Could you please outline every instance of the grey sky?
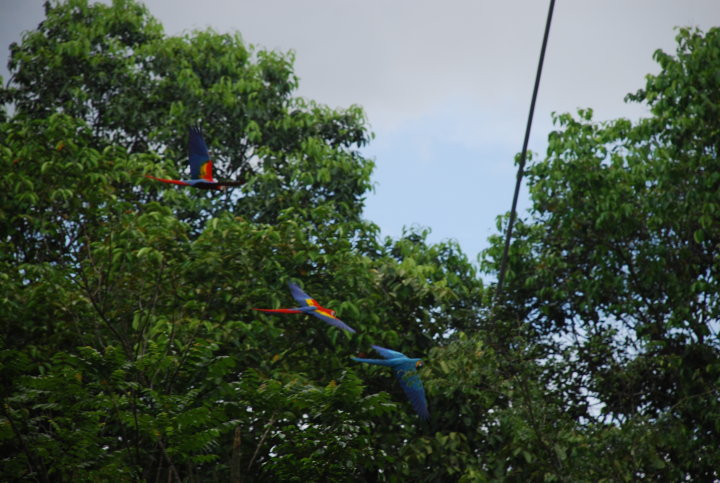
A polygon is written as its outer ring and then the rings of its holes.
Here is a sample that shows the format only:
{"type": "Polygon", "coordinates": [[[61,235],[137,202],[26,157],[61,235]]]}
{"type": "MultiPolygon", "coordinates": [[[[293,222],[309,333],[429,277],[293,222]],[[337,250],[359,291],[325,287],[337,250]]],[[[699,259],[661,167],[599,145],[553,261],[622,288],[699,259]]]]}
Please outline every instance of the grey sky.
{"type": "MultiPolygon", "coordinates": [[[[486,237],[495,231],[495,216],[509,209],[514,181],[513,155],[520,150],[548,2],[535,0],[484,1],[480,0],[218,0],[145,0],[152,14],[162,22],[168,35],[209,27],[221,32],[239,30],[247,42],[271,49],[294,50],[301,95],[335,107],[358,104],[364,107],[376,138],[365,152],[376,159],[376,192],[368,197],[366,216],[380,225],[384,233],[397,236],[403,225],[419,224],[433,229],[432,240],[456,238],[471,257],[487,246],[486,237]]],[[[550,124],[550,111],[573,111],[578,107],[593,107],[597,119],[642,116],[641,106],[623,104],[624,95],[642,86],[645,74],[658,72],[651,54],[658,48],[674,52],[675,25],[692,25],[705,29],[720,24],[720,3],[716,0],[557,0],[531,140],[531,149],[542,154],[550,124]]],[[[42,17],[41,0],[2,0],[0,40],[4,46],[19,39],[20,31],[34,28],[42,17]]],[[[3,76],[8,54],[2,51],[3,76]]]]}

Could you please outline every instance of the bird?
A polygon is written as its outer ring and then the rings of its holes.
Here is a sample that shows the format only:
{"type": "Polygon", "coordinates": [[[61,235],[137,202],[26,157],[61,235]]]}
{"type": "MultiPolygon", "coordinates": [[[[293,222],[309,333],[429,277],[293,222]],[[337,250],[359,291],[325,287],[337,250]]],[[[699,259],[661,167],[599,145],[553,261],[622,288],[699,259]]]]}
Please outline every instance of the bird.
{"type": "Polygon", "coordinates": [[[354,361],[391,367],[396,377],[414,409],[423,420],[429,419],[429,414],[423,385],[417,370],[424,366],[422,360],[418,358],[409,358],[402,353],[375,345],[371,346],[385,359],[371,359],[352,357],[354,361]]]}
{"type": "Polygon", "coordinates": [[[356,333],[356,330],[351,327],[337,317],[334,310],[323,307],[295,284],[289,281],[288,286],[293,297],[302,306],[293,308],[268,309],[254,308],[252,309],[264,312],[287,313],[306,313],[312,315],[329,324],[352,333],[356,333]]]}
{"type": "Polygon", "coordinates": [[[226,187],[239,186],[244,183],[241,181],[218,181],[213,178],[212,173],[213,164],[210,158],[207,146],[203,138],[200,128],[196,126],[189,127],[189,140],[188,145],[190,170],[191,180],[176,180],[159,178],[149,175],[145,175],[146,177],[166,183],[193,187],[201,189],[210,189],[221,190],[226,187]]]}

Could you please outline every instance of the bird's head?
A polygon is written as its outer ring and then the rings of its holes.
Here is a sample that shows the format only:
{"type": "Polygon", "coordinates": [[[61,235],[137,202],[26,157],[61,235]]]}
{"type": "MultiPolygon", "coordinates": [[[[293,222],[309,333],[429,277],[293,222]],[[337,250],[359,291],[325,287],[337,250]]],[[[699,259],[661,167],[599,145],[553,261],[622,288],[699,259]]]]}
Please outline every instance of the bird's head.
{"type": "Polygon", "coordinates": [[[417,370],[418,369],[423,368],[424,364],[422,360],[418,360],[415,365],[417,370]]]}
{"type": "Polygon", "coordinates": [[[336,317],[336,312],[334,310],[330,309],[326,309],[327,311],[330,315],[330,316],[335,317],[336,317]]]}

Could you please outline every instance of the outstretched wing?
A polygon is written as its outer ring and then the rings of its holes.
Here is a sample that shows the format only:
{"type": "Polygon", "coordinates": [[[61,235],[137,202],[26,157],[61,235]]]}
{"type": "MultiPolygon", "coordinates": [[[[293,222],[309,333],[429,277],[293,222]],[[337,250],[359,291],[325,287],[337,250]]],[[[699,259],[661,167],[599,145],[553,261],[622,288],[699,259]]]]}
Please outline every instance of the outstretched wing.
{"type": "Polygon", "coordinates": [[[329,324],[352,333],[357,331],[333,315],[325,309],[323,309],[317,301],[312,298],[295,284],[291,282],[288,282],[288,286],[294,299],[304,307],[316,307],[318,309],[307,312],[329,324]]]}
{"type": "Polygon", "coordinates": [[[385,348],[375,345],[371,345],[382,357],[386,359],[407,358],[405,355],[399,352],[385,348]]]}
{"type": "Polygon", "coordinates": [[[190,184],[186,182],[178,180],[174,180],[159,178],[149,175],[144,175],[147,177],[154,180],[160,181],[166,183],[180,185],[186,186],[190,186],[190,184]]]}
{"type": "Polygon", "coordinates": [[[365,358],[351,357],[354,361],[358,362],[362,362],[372,364],[386,366],[390,367],[391,363],[383,359],[369,359],[365,358]]]}
{"type": "Polygon", "coordinates": [[[422,419],[428,420],[429,416],[424,388],[416,369],[406,370],[397,368],[393,370],[399,382],[414,409],[422,419]]]}
{"type": "Polygon", "coordinates": [[[303,306],[308,306],[312,305],[317,307],[319,304],[301,289],[297,285],[292,282],[288,282],[288,286],[294,299],[303,306]]]}
{"type": "Polygon", "coordinates": [[[308,313],[320,319],[329,324],[352,333],[356,333],[356,330],[351,327],[338,318],[320,310],[315,310],[308,313]]]}
{"type": "Polygon", "coordinates": [[[193,125],[189,130],[189,138],[188,147],[191,178],[198,179],[213,180],[212,173],[212,162],[210,158],[207,146],[203,138],[199,127],[193,125]]]}

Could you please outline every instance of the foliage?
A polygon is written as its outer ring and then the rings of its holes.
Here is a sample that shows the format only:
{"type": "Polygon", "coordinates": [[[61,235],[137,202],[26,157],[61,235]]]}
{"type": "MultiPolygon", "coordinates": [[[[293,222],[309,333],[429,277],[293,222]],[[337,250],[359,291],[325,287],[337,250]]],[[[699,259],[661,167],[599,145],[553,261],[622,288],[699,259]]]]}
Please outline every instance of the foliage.
{"type": "MultiPolygon", "coordinates": [[[[2,93],[2,99],[13,104],[17,113],[41,119],[59,111],[87,122],[92,128],[94,147],[122,146],[132,153],[157,152],[167,161],[150,171],[164,175],[159,169],[175,174],[179,165],[185,170],[187,125],[201,121],[214,159],[216,178],[237,178],[248,182],[242,199],[231,196],[201,206],[205,211],[232,210],[239,215],[269,223],[285,208],[331,203],[340,219],[359,219],[362,195],[369,189],[371,162],[361,157],[357,149],[369,141],[363,111],[356,106],[337,111],[291,95],[298,82],[292,71],[292,55],[257,49],[246,45],[238,34],[219,34],[209,30],[176,37],[165,37],[161,26],[140,3],[130,0],[114,0],[110,6],[85,0],[45,3],[46,17],[37,30],[26,33],[21,44],[12,44],[9,68],[12,73],[12,85],[2,93]]],[[[187,217],[197,219],[197,207],[187,217]]]]}
{"type": "MultiPolygon", "coordinates": [[[[715,74],[720,60],[720,29],[711,29],[707,34],[682,28],[679,32],[677,56],[655,52],[662,72],[648,76],[646,86],[627,99],[647,103],[652,115],[635,123],[622,119],[601,123],[593,122],[590,109],[554,117],[559,129],[551,134],[547,157],[528,168],[533,218],[521,227],[516,240],[506,308],[515,318],[528,321],[527,335],[546,348],[546,358],[556,361],[551,370],[565,375],[565,383],[556,377],[552,384],[564,391],[569,411],[594,424],[610,424],[607,435],[617,444],[618,426],[634,450],[616,462],[636,478],[711,480],[717,478],[720,419],[717,388],[720,366],[718,331],[720,278],[718,189],[720,185],[719,142],[720,78],[715,74]]],[[[491,261],[497,257],[497,246],[489,254],[491,261]]]]}
{"type": "MultiPolygon", "coordinates": [[[[253,59],[238,37],[204,32],[168,39],[143,7],[129,1],[107,6],[76,1],[47,6],[47,20],[12,50],[13,82],[2,96],[14,105],[14,115],[1,125],[4,175],[2,182],[2,383],[2,474],[18,479],[192,479],[212,480],[341,479],[377,474],[390,456],[374,445],[382,421],[405,420],[404,434],[415,430],[402,397],[387,395],[384,377],[368,392],[349,357],[378,340],[424,352],[449,326],[458,302],[451,286],[472,294],[480,287],[469,264],[454,244],[428,247],[421,233],[396,242],[378,242],[375,227],[359,218],[372,164],[354,150],[368,140],[360,110],[335,111],[289,95],[294,82],[288,57],[261,51],[253,59]],[[211,196],[159,186],[142,176],[160,166],[157,152],[183,159],[187,121],[209,111],[228,116],[207,138],[237,140],[224,126],[249,126],[257,131],[248,145],[226,147],[210,142],[220,160],[256,157],[246,190],[240,197],[211,196]],[[251,307],[278,306],[289,301],[285,282],[291,278],[364,331],[354,338],[304,317],[267,316],[251,311],[251,307]],[[245,60],[212,81],[203,59],[216,60],[218,51],[245,60]],[[165,69],[163,76],[151,73],[148,62],[165,69]],[[198,85],[184,76],[195,76],[210,84],[198,85]],[[178,95],[160,102],[155,95],[178,95]],[[186,102],[196,111],[179,109],[186,102]]],[[[465,302],[464,325],[473,324],[473,302],[465,302]]],[[[237,174],[243,165],[229,166],[226,175],[237,174]]]]}
{"type": "MultiPolygon", "coordinates": [[[[379,340],[421,351],[450,327],[457,298],[447,287],[469,284],[479,287],[468,267],[465,281],[450,268],[469,264],[454,246],[426,247],[421,234],[386,246],[376,243],[373,226],[361,224],[365,240],[348,238],[347,233],[357,232],[352,223],[331,223],[336,213],[328,206],[312,209],[317,225],[286,209],[273,225],[244,220],[228,212],[207,220],[199,236],[165,204],[143,201],[139,193],[153,182],[140,176],[155,159],[149,155],[129,154],[122,148],[96,150],[82,122],[58,113],[47,119],[26,120],[22,115],[2,125],[7,176],[3,178],[3,276],[2,354],[4,425],[0,435],[4,450],[3,473],[31,479],[103,479],[114,473],[131,479],[192,478],[224,480],[233,475],[247,479],[306,478],[314,474],[333,479],[375,471],[385,465],[385,454],[373,446],[380,419],[414,421],[401,396],[391,404],[385,379],[368,393],[349,356],[379,340]],[[252,312],[251,307],[278,306],[291,299],[284,284],[291,277],[302,282],[306,289],[364,331],[355,338],[303,316],[277,317],[252,312]],[[355,247],[363,244],[375,246],[372,254],[363,254],[355,247]]],[[[167,192],[178,205],[193,195],[167,192]]]]}
{"type": "MultiPolygon", "coordinates": [[[[547,158],[532,162],[528,172],[534,212],[517,227],[503,303],[489,309],[490,297],[475,269],[453,241],[429,246],[424,230],[410,230],[397,240],[379,239],[375,225],[360,218],[373,164],[358,152],[371,137],[359,107],[335,110],[293,96],[292,56],[246,46],[239,35],[202,31],[169,38],[141,3],[117,0],[110,5],[73,0],[47,3],[44,23],[11,48],[11,82],[0,93],[7,106],[0,123],[0,394],[0,472],[4,480],[281,481],[585,481],[717,479],[717,332],[717,129],[719,32],[679,31],[678,55],[655,54],[663,70],[629,98],[649,104],[653,115],[634,124],[624,120],[593,123],[590,110],[557,116],[547,158]],[[157,184],[143,174],[174,174],[184,166],[187,125],[201,120],[222,177],[245,179],[243,190],[206,193],[157,184]],[[353,362],[349,356],[368,351],[375,343],[425,359],[424,380],[431,416],[427,423],[416,416],[390,371],[353,362]],[[352,336],[308,316],[259,313],[251,308],[292,305],[286,282],[293,280],[359,331],[352,336]]],[[[502,246],[495,237],[483,265],[493,272],[502,246]]]]}

